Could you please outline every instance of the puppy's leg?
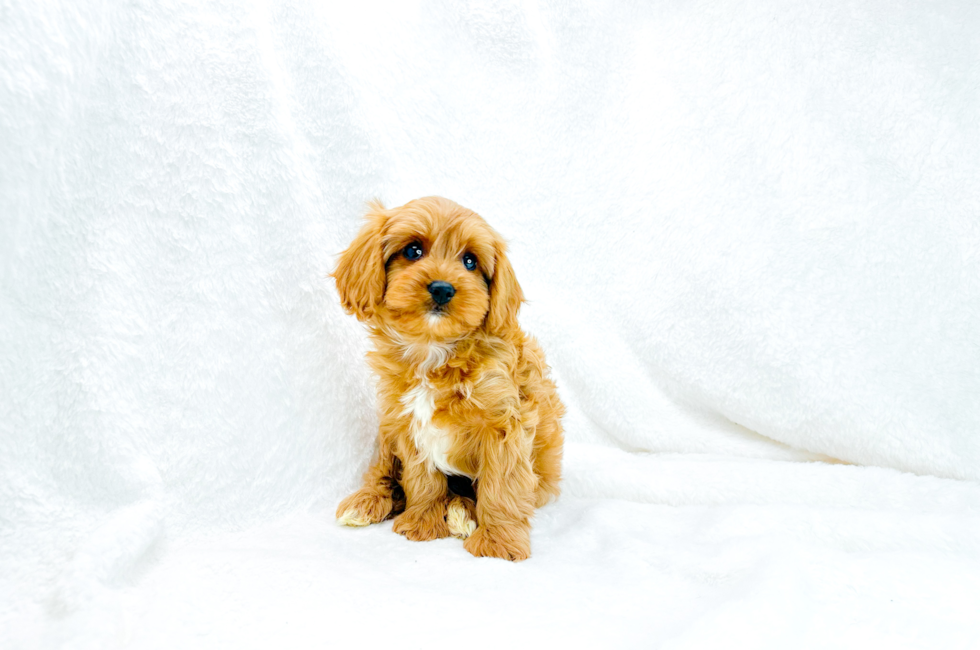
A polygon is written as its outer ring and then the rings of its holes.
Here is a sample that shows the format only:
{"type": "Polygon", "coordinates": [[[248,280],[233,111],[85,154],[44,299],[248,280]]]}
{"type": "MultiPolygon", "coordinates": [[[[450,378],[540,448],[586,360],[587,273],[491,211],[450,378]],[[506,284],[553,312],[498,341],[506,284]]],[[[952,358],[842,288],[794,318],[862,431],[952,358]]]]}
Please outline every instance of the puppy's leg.
{"type": "Polygon", "coordinates": [[[537,427],[533,450],[533,469],[538,478],[535,499],[535,507],[541,507],[560,494],[561,463],[563,440],[561,425],[557,417],[545,420],[537,427]]]}
{"type": "Polygon", "coordinates": [[[405,506],[404,494],[398,482],[402,464],[385,441],[379,441],[378,454],[365,474],[362,487],[341,501],[335,514],[339,525],[358,527],[380,522],[403,510],[405,506]]]}
{"type": "Polygon", "coordinates": [[[530,555],[530,519],[534,510],[537,479],[534,474],[526,445],[515,440],[516,436],[508,436],[502,439],[488,441],[482,454],[480,473],[476,486],[477,529],[464,541],[464,547],[475,556],[496,557],[516,561],[527,559],[530,555]]]}
{"type": "Polygon", "coordinates": [[[452,495],[447,506],[447,514],[446,519],[449,530],[451,536],[461,539],[466,539],[474,532],[477,526],[476,503],[471,499],[457,495],[452,495]]]}
{"type": "Polygon", "coordinates": [[[461,539],[465,539],[475,531],[477,518],[475,500],[475,492],[472,482],[469,478],[458,476],[447,476],[447,481],[449,485],[449,495],[447,509],[447,522],[451,536],[461,539]]]}
{"type": "Polygon", "coordinates": [[[447,509],[447,478],[441,471],[430,470],[417,454],[413,454],[406,461],[402,474],[402,483],[406,498],[406,510],[394,519],[393,527],[394,532],[401,534],[413,541],[426,541],[449,536],[450,532],[446,521],[447,509]]]}

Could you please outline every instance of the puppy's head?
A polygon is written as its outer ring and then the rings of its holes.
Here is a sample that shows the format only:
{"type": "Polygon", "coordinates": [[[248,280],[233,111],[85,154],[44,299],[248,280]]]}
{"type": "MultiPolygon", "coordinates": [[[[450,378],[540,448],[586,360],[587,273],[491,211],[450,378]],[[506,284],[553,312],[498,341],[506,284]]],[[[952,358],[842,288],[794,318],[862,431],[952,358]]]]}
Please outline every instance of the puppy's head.
{"type": "Polygon", "coordinates": [[[407,339],[430,342],[462,337],[481,328],[492,334],[502,335],[517,328],[517,313],[524,297],[508,259],[504,241],[479,215],[449,200],[439,197],[428,197],[413,201],[401,207],[387,210],[379,203],[371,203],[365,225],[350,246],[341,255],[334,276],[345,309],[359,319],[390,327],[407,339]]]}

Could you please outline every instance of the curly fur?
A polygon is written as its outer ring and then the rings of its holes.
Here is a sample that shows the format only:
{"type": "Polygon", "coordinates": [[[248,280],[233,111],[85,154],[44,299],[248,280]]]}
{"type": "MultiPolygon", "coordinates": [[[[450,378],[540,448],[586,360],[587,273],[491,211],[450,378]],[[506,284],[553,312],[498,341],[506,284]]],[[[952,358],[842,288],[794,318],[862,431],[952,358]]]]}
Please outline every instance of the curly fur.
{"type": "Polygon", "coordinates": [[[464,547],[474,555],[523,560],[530,556],[530,520],[535,509],[559,494],[563,409],[539,345],[521,330],[516,318],[524,296],[507,256],[505,242],[479,215],[445,198],[427,197],[390,210],[372,202],[363,228],[340,257],[334,276],[344,309],[369,325],[373,349],[367,357],[379,379],[378,396],[380,423],[377,454],[364,477],[362,487],[341,502],[336,512],[340,524],[365,525],[394,517],[393,530],[413,540],[429,540],[452,535],[465,538],[464,547]],[[436,305],[427,287],[436,280],[452,284],[456,295],[444,306],[436,305]],[[471,478],[476,500],[449,490],[447,475],[471,478]],[[413,261],[403,253],[410,244],[420,245],[424,255],[413,261]],[[477,267],[469,271],[461,261],[466,253],[475,256],[477,267]]]}

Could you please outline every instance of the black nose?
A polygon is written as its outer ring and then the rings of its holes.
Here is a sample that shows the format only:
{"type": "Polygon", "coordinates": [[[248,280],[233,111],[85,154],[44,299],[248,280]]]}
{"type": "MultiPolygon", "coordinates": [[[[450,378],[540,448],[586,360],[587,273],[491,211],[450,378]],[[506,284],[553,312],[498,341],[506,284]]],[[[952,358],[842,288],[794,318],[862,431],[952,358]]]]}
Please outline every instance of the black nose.
{"type": "Polygon", "coordinates": [[[428,291],[437,305],[444,305],[450,301],[455,294],[455,289],[450,283],[442,281],[435,281],[428,285],[428,291]]]}

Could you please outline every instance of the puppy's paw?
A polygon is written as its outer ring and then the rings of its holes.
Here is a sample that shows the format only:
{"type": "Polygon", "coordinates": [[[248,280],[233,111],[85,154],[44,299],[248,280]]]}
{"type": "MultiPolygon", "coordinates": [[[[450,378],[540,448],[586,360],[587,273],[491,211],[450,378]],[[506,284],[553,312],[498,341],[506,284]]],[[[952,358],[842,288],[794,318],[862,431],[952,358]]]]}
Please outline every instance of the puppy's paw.
{"type": "Polygon", "coordinates": [[[428,541],[450,536],[450,532],[446,520],[446,502],[441,502],[437,505],[426,509],[410,508],[395,518],[393,524],[393,531],[413,541],[428,541]]]}
{"type": "Polygon", "coordinates": [[[372,488],[363,487],[341,501],[336,512],[337,523],[342,526],[361,527],[380,522],[384,520],[391,514],[394,503],[391,494],[382,492],[372,488]]]}
{"type": "Polygon", "coordinates": [[[514,561],[520,561],[529,558],[531,553],[530,545],[529,530],[528,526],[500,527],[488,528],[480,525],[464,542],[464,548],[473,555],[479,557],[494,557],[514,561]]]}
{"type": "Polygon", "coordinates": [[[447,507],[447,514],[446,519],[449,530],[451,536],[461,539],[466,539],[474,532],[477,526],[476,520],[475,505],[472,499],[459,496],[453,496],[447,507]]]}

